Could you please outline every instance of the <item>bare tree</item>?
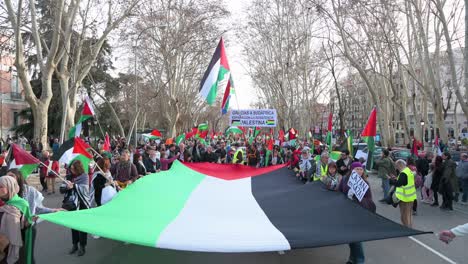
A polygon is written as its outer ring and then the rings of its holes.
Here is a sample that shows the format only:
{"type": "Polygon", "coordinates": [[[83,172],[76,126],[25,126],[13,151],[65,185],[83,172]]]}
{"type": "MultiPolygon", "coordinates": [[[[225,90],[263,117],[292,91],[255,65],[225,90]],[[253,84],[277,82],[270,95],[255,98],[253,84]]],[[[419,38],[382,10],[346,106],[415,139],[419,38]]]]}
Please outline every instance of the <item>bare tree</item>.
{"type": "Polygon", "coordinates": [[[229,14],[219,0],[206,1],[196,0],[161,0],[147,3],[141,7],[143,15],[135,25],[135,31],[139,33],[137,55],[140,61],[139,74],[145,75],[144,79],[150,83],[153,89],[153,94],[161,99],[155,101],[151,112],[155,113],[160,119],[162,118],[169,129],[169,135],[174,136],[183,127],[191,126],[199,114],[209,108],[197,96],[199,85],[207,65],[222,34],[222,29],[219,22],[229,14]],[[144,12],[144,10],[161,10],[158,12],[144,12]]]}
{"type": "Polygon", "coordinates": [[[323,61],[317,48],[313,45],[316,35],[318,25],[314,24],[316,17],[315,11],[307,1],[293,1],[277,0],[273,1],[261,0],[252,1],[248,14],[246,27],[238,33],[245,39],[244,52],[249,64],[249,72],[258,90],[259,99],[267,106],[277,109],[279,125],[284,128],[295,127],[302,131],[309,130],[313,118],[314,109],[318,103],[317,99],[324,90],[326,69],[320,66],[323,61]]]}

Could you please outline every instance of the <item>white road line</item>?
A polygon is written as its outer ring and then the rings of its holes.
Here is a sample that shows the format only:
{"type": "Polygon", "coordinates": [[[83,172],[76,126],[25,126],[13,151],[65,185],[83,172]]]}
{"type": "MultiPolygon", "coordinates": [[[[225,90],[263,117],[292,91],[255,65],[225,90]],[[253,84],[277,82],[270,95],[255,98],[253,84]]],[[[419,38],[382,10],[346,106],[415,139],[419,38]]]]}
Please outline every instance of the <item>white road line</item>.
{"type": "Polygon", "coordinates": [[[423,247],[430,251],[441,258],[447,262],[451,264],[457,264],[457,263],[439,252],[427,245],[411,236],[407,237],[423,247]]]}

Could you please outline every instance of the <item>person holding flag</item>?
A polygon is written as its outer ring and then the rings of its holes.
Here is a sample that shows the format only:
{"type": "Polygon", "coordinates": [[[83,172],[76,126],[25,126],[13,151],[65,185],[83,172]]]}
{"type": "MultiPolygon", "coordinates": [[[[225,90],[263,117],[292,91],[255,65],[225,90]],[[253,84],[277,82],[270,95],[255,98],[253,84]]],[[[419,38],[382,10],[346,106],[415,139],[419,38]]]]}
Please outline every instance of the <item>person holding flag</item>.
{"type": "MultiPolygon", "coordinates": [[[[67,182],[63,183],[59,191],[64,194],[64,198],[62,208],[68,211],[70,211],[89,209],[91,205],[91,200],[89,190],[89,178],[80,159],[75,159],[70,166],[70,173],[66,177],[67,182]]],[[[69,253],[71,255],[78,252],[78,256],[82,256],[85,254],[85,250],[87,243],[87,233],[71,229],[73,246],[69,253]]]]}

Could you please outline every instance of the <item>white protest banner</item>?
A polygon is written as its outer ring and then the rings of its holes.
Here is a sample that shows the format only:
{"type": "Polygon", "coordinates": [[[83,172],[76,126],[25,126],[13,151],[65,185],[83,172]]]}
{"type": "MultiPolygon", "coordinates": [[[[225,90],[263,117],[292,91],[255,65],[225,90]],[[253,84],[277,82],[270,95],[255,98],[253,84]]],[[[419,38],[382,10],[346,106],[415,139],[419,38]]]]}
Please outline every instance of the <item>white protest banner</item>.
{"type": "Polygon", "coordinates": [[[369,185],[355,172],[353,172],[350,177],[348,182],[348,186],[349,186],[351,190],[359,201],[363,201],[362,200],[365,194],[369,188],[369,185]]]}
{"type": "Polygon", "coordinates": [[[230,126],[254,127],[276,127],[277,121],[277,114],[275,109],[254,109],[248,110],[231,110],[230,117],[230,126]]]}

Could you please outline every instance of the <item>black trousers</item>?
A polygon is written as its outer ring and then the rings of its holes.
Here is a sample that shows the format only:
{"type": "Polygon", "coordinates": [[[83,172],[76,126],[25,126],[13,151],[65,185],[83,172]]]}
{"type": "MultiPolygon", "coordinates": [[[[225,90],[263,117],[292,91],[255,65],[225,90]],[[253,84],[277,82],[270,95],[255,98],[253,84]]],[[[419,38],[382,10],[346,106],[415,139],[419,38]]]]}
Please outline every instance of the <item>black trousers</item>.
{"type": "Polygon", "coordinates": [[[79,244],[81,247],[85,247],[87,244],[87,233],[79,231],[73,229],[71,230],[72,234],[72,243],[75,245],[79,244]]]}
{"type": "Polygon", "coordinates": [[[47,191],[47,187],[46,178],[44,177],[40,177],[40,183],[43,189],[41,190],[43,191],[47,191]]]}

